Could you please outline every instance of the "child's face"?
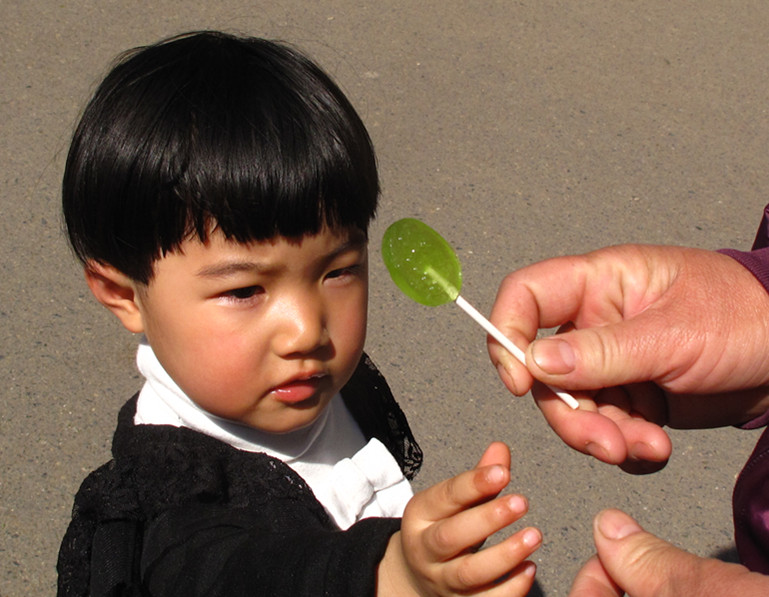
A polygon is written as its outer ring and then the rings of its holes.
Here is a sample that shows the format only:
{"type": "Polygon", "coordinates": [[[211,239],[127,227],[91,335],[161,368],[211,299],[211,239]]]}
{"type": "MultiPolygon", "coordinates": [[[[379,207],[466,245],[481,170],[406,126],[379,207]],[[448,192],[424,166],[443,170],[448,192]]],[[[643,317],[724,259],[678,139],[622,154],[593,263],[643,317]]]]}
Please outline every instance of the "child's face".
{"type": "Polygon", "coordinates": [[[197,240],[184,241],[180,249],[155,261],[153,280],[136,294],[144,332],[165,370],[194,402],[210,413],[266,431],[281,433],[309,425],[352,375],[362,353],[366,330],[368,287],[367,242],[362,232],[323,229],[321,233],[294,241],[284,238],[246,244],[226,240],[222,234],[215,231],[205,245],[197,240]]]}

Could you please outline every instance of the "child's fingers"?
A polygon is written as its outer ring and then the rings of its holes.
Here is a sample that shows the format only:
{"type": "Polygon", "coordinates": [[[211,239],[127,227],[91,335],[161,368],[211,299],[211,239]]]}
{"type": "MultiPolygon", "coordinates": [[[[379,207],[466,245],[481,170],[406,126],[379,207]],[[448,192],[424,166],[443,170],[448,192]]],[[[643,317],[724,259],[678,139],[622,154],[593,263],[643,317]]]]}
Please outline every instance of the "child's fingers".
{"type": "Polygon", "coordinates": [[[444,519],[454,515],[476,504],[494,497],[507,485],[510,479],[510,473],[509,469],[499,465],[493,465],[488,467],[478,468],[460,474],[428,488],[416,495],[409,503],[404,514],[404,519],[421,520],[424,524],[444,519]]]}
{"type": "Polygon", "coordinates": [[[492,589],[486,592],[486,597],[508,597],[512,595],[528,595],[534,582],[536,571],[536,565],[532,562],[526,561],[514,570],[507,578],[492,589]]]}
{"type": "Polygon", "coordinates": [[[487,448],[474,469],[460,474],[435,485],[421,492],[416,500],[412,500],[412,507],[424,521],[439,520],[452,515],[474,504],[497,495],[510,481],[511,456],[509,447],[502,442],[492,442],[487,448]]]}
{"type": "Polygon", "coordinates": [[[444,577],[446,584],[459,593],[472,592],[484,587],[489,587],[488,595],[494,594],[492,589],[499,586],[505,586],[505,595],[514,594],[511,590],[511,585],[520,585],[524,587],[532,582],[535,569],[533,565],[527,565],[525,561],[541,544],[542,537],[537,529],[527,528],[499,543],[477,552],[459,557],[445,564],[444,577]]]}
{"type": "Polygon", "coordinates": [[[423,540],[424,546],[431,560],[437,562],[444,562],[482,543],[490,536],[520,519],[528,511],[528,503],[522,495],[507,495],[439,521],[425,529],[423,540]]]}
{"type": "Polygon", "coordinates": [[[492,442],[487,448],[475,468],[480,468],[492,465],[499,465],[510,470],[511,462],[510,448],[502,442],[492,442]]]}

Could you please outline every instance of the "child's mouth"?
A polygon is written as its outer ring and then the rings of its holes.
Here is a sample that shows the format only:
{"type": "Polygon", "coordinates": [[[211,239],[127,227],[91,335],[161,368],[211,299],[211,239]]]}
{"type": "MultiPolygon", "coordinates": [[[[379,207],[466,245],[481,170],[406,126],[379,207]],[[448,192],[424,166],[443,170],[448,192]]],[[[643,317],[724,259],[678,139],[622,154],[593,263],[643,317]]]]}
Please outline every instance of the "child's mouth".
{"type": "Polygon", "coordinates": [[[316,375],[308,378],[298,379],[275,387],[272,391],[276,399],[280,402],[287,404],[297,404],[308,400],[316,394],[321,383],[325,376],[321,375],[316,375]]]}

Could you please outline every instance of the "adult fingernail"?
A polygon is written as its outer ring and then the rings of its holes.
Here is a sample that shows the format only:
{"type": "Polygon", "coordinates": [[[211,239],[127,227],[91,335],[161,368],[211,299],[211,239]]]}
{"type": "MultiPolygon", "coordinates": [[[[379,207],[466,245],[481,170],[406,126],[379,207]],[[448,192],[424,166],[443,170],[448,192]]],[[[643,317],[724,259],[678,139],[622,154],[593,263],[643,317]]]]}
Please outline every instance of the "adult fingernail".
{"type": "Polygon", "coordinates": [[[585,449],[587,453],[595,458],[604,462],[609,462],[609,453],[607,449],[603,446],[597,443],[593,442],[586,443],[585,449]]]}
{"type": "Polygon", "coordinates": [[[513,372],[517,362],[514,361],[511,355],[506,354],[501,356],[500,357],[497,366],[498,374],[502,380],[507,382],[513,394],[520,395],[518,391],[513,372]]]}
{"type": "Polygon", "coordinates": [[[609,539],[618,540],[639,532],[643,530],[637,522],[625,513],[618,510],[607,510],[598,514],[595,520],[595,525],[598,531],[605,537],[609,539]]]}
{"type": "Polygon", "coordinates": [[[533,343],[531,355],[533,360],[538,367],[548,374],[564,374],[569,373],[575,369],[576,359],[573,349],[568,343],[556,338],[537,340],[533,343]]]}

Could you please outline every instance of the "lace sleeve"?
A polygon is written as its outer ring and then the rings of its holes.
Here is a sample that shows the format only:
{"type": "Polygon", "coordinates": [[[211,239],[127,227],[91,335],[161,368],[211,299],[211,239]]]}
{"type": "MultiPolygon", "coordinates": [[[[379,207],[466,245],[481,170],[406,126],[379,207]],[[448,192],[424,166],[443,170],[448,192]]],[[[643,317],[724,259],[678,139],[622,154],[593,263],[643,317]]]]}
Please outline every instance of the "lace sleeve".
{"type": "Polygon", "coordinates": [[[367,440],[375,437],[381,441],[393,455],[408,479],[412,480],[422,465],[423,454],[411,431],[405,415],[395,400],[385,379],[368,355],[364,353],[358,366],[351,379],[342,390],[342,397],[347,407],[359,425],[367,440]]]}

